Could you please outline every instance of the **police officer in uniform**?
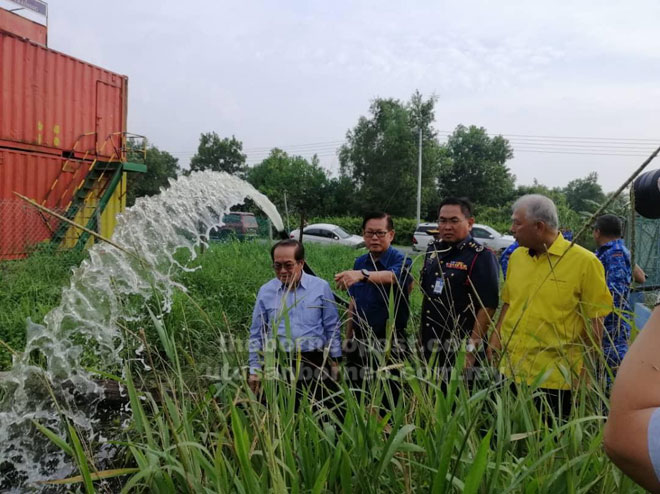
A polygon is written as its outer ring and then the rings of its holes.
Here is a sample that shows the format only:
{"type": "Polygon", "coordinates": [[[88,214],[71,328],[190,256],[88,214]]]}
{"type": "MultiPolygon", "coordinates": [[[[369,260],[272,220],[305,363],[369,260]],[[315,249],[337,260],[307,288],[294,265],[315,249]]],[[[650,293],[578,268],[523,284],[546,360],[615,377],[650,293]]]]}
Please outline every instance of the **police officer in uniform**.
{"type": "Polygon", "coordinates": [[[441,368],[444,376],[448,375],[454,364],[456,353],[465,341],[466,347],[466,367],[473,367],[480,359],[479,354],[483,355],[484,344],[487,340],[487,332],[491,318],[498,306],[499,268],[495,254],[472,238],[470,231],[474,221],[471,202],[464,198],[447,198],[440,205],[438,221],[438,238],[430,244],[426,253],[420,279],[423,298],[421,325],[421,341],[424,355],[428,361],[441,368]]]}

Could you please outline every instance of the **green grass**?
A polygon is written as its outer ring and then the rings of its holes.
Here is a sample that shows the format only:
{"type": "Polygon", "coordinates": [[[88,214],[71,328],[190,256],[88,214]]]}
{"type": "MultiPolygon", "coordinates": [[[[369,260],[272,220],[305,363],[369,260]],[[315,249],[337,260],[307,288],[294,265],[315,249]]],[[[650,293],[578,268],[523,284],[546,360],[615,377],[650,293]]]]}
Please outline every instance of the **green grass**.
{"type": "MultiPolygon", "coordinates": [[[[180,280],[188,289],[188,294],[178,293],[171,313],[160,319],[153,303],[152,313],[126,327],[127,356],[145,341],[144,364],[133,360],[126,363],[124,378],[133,411],[129,429],[112,439],[122,448],[112,471],[99,472],[88,452],[97,449],[69,427],[67,437],[50,438],[71,455],[73,462],[79,466],[80,476],[69,480],[73,487],[90,492],[90,485],[102,491],[101,478],[116,476],[125,492],[352,492],[583,493],[641,492],[610,463],[602,450],[602,414],[596,385],[585,386],[578,397],[578,404],[568,423],[545,422],[534,405],[535,389],[522,389],[515,397],[509,387],[486,386],[469,392],[459,379],[452,380],[446,395],[440,391],[437,380],[417,371],[425,369],[419,361],[394,362],[407,370],[403,395],[396,409],[389,412],[382,404],[389,387],[377,380],[369,395],[354,394],[344,381],[338,391],[345,404],[345,417],[341,419],[331,411],[304,401],[296,413],[289,384],[279,380],[264,380],[265,401],[258,400],[249,390],[242,374],[221,379],[224,363],[230,371],[245,363],[246,354],[227,343],[245,338],[258,287],[272,277],[267,246],[257,243],[231,243],[212,246],[195,263],[203,269],[181,275],[180,280]]],[[[330,280],[336,271],[350,268],[358,251],[310,245],[307,260],[322,278],[330,280]]],[[[8,318],[14,307],[31,306],[35,294],[26,287],[20,293],[25,300],[3,301],[0,310],[8,318]]],[[[419,295],[415,295],[411,331],[418,326],[419,295]]],[[[42,284],[41,280],[31,274],[20,282],[42,284]]],[[[51,282],[61,287],[66,276],[59,276],[51,282]]],[[[25,272],[39,271],[27,261],[25,272]]],[[[22,277],[13,265],[15,278],[22,277]]],[[[49,301],[41,300],[45,311],[49,301]]],[[[20,319],[22,310],[11,318],[20,319]]]]}
{"type": "MultiPolygon", "coordinates": [[[[0,261],[0,340],[18,351],[22,350],[25,344],[26,321],[29,316],[33,321],[41,323],[44,317],[51,309],[59,304],[62,288],[68,284],[72,268],[80,264],[86,254],[73,251],[52,253],[47,248],[36,252],[27,259],[12,261],[0,261]]],[[[0,346],[0,370],[6,370],[11,363],[11,353],[6,347],[0,346]]]]}

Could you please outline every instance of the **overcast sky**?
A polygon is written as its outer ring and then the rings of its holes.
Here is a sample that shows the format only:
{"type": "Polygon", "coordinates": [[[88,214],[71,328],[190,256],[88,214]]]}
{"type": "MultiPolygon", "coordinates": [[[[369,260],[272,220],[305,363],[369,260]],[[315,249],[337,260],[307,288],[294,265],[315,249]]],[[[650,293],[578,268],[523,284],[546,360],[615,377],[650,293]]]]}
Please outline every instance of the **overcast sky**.
{"type": "Polygon", "coordinates": [[[323,165],[337,173],[336,148],[376,96],[407,100],[417,88],[426,96],[437,95],[435,128],[443,135],[459,124],[484,126],[490,134],[502,134],[513,142],[515,157],[509,164],[520,184],[530,184],[534,178],[550,186],[562,185],[596,170],[606,191],[615,189],[660,142],[660,4],[657,0],[621,2],[439,1],[199,1],[135,0],[131,1],[51,0],[49,4],[49,47],[129,76],[129,131],[145,135],[160,148],[169,151],[186,164],[196,149],[200,132],[213,131],[242,140],[250,162],[257,162],[275,145],[308,157],[316,150],[323,165]]]}

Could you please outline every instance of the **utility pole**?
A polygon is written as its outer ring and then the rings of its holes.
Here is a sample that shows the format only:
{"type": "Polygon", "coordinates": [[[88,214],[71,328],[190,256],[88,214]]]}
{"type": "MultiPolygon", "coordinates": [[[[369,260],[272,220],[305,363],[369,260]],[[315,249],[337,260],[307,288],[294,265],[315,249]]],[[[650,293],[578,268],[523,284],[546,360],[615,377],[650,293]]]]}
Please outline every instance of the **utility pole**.
{"type": "Polygon", "coordinates": [[[417,196],[417,200],[416,219],[418,225],[421,219],[421,192],[422,170],[422,128],[420,125],[419,130],[419,137],[418,160],[418,177],[417,196]]]}
{"type": "Polygon", "coordinates": [[[285,189],[284,194],[284,198],[285,212],[287,223],[287,232],[288,232],[292,231],[290,229],[289,216],[287,202],[287,194],[285,189]]]}

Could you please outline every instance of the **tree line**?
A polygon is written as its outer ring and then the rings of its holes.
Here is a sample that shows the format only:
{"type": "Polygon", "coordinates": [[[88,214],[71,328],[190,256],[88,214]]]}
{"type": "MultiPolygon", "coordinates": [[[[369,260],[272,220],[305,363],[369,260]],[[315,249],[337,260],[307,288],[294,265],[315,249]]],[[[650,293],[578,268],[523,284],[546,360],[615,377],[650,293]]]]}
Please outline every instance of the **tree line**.
{"type": "MultiPolygon", "coordinates": [[[[202,170],[223,171],[241,176],[270,198],[281,212],[286,208],[298,217],[360,216],[373,207],[385,210],[394,216],[413,218],[416,213],[417,184],[420,132],[422,153],[422,191],[421,204],[422,218],[435,220],[437,205],[444,196],[466,196],[474,201],[480,220],[502,230],[509,221],[510,205],[516,198],[528,193],[542,193],[549,196],[557,203],[562,221],[570,228],[586,213],[593,211],[607,196],[598,182],[597,172],[571,181],[564,187],[550,188],[535,181],[533,185],[518,185],[506,162],[513,158],[513,150],[508,140],[501,136],[490,136],[484,127],[458,125],[445,142],[441,142],[433,125],[436,99],[415,92],[408,101],[389,98],[377,98],[372,101],[368,115],[360,117],[355,126],[347,131],[344,142],[337,150],[340,166],[339,177],[333,177],[321,166],[316,154],[310,160],[275,147],[262,162],[248,167],[242,142],[234,136],[222,138],[214,131],[201,134],[197,151],[191,160],[189,169],[182,169],[176,157],[152,144],[148,146],[145,160],[148,170],[146,174],[133,176],[128,187],[128,204],[132,204],[137,196],[157,194],[176,175],[202,170]]],[[[623,213],[628,204],[621,198],[614,206],[614,212],[623,213]]]]}

